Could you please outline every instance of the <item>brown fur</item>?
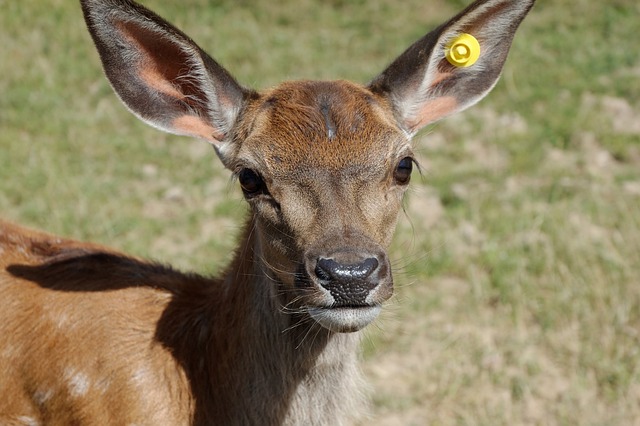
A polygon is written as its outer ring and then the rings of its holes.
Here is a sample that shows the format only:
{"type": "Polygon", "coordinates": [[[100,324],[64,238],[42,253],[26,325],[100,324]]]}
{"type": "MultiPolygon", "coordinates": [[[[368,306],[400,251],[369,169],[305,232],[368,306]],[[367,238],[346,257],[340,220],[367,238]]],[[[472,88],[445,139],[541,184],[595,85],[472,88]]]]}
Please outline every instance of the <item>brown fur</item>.
{"type": "Polygon", "coordinates": [[[246,241],[225,279],[217,280],[179,273],[167,267],[146,262],[94,246],[62,239],[0,222],[0,246],[3,251],[0,280],[0,297],[4,302],[0,335],[12,337],[10,343],[3,344],[0,359],[0,388],[20,390],[4,394],[0,402],[0,423],[29,417],[42,424],[167,424],[272,424],[293,423],[291,416],[308,416],[315,403],[335,414],[350,414],[337,404],[344,398],[353,399],[358,377],[354,379],[356,335],[333,335],[310,322],[286,331],[291,324],[277,306],[277,296],[267,281],[253,279],[258,273],[250,247],[254,241],[248,228],[246,241]],[[329,382],[333,394],[328,400],[317,399],[315,387],[329,382]],[[338,356],[346,347],[351,355],[347,357],[338,356]],[[348,381],[341,375],[349,373],[348,381]]]}
{"type": "Polygon", "coordinates": [[[387,251],[407,185],[406,172],[413,156],[409,137],[421,127],[475,103],[495,85],[517,26],[532,5],[532,1],[481,0],[413,45],[368,86],[342,81],[325,82],[311,81],[287,82],[261,93],[241,87],[232,76],[178,29],[131,0],[82,0],[83,12],[106,73],[117,94],[136,116],[161,130],[203,138],[212,144],[225,166],[238,176],[252,210],[232,262],[219,278],[207,278],[138,259],[98,245],[67,240],[0,221],[0,424],[15,425],[150,425],[345,424],[358,415],[364,406],[356,360],[360,330],[373,320],[394,289],[387,251]],[[484,53],[476,66],[460,70],[444,62],[443,45],[461,31],[471,29],[477,33],[484,53]]]}

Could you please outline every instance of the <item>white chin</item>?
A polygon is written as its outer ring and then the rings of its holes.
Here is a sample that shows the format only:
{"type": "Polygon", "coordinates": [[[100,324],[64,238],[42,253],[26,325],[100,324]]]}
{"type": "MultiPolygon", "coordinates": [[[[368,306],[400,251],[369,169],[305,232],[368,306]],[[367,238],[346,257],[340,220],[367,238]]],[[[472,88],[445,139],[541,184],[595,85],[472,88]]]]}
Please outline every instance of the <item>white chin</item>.
{"type": "Polygon", "coordinates": [[[335,332],[354,332],[363,328],[372,322],[379,314],[381,310],[381,306],[367,306],[363,307],[343,307],[333,308],[309,307],[308,312],[313,319],[323,327],[335,332]]]}

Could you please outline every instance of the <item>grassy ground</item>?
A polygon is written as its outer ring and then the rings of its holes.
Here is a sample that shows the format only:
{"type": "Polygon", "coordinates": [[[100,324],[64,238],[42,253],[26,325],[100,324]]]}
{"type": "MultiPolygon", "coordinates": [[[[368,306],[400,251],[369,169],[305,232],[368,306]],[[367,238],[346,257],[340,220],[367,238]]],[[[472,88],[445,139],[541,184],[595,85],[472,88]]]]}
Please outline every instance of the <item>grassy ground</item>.
{"type": "MultiPolygon", "coordinates": [[[[425,175],[415,179],[394,245],[399,293],[364,345],[365,369],[372,385],[375,425],[627,425],[640,423],[640,118],[640,51],[635,40],[640,6],[636,0],[552,0],[538,3],[518,34],[502,79],[490,97],[469,111],[429,129],[415,140],[425,175]]],[[[65,0],[0,0],[0,206],[1,217],[76,238],[89,239],[205,273],[214,272],[223,264],[246,208],[239,193],[206,144],[162,134],[139,123],[119,104],[102,75],[77,3],[65,0]]],[[[248,86],[265,87],[290,78],[343,78],[367,82],[412,41],[465,5],[467,0],[345,1],[285,0],[278,2],[184,0],[173,2],[150,0],[145,3],[184,29],[248,86]]]]}

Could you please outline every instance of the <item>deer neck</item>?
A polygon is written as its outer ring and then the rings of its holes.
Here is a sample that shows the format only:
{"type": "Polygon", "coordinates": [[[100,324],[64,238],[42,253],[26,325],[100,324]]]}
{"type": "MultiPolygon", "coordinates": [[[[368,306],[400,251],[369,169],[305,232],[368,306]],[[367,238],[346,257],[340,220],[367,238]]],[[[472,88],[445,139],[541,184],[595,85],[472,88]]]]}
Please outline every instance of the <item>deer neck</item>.
{"type": "MultiPolygon", "coordinates": [[[[196,423],[206,424],[208,419],[226,419],[225,424],[326,424],[328,412],[333,422],[362,410],[363,404],[359,397],[360,377],[357,361],[360,333],[333,333],[321,327],[304,313],[293,314],[282,308],[289,303],[284,285],[271,274],[263,263],[260,239],[255,230],[255,218],[251,217],[246,225],[240,246],[229,268],[223,276],[222,293],[205,310],[212,323],[209,337],[202,340],[202,349],[210,363],[205,374],[198,377],[208,377],[208,383],[191,381],[197,398],[203,391],[213,406],[205,407],[196,402],[196,423]]],[[[194,377],[198,374],[187,374],[194,377]]]]}

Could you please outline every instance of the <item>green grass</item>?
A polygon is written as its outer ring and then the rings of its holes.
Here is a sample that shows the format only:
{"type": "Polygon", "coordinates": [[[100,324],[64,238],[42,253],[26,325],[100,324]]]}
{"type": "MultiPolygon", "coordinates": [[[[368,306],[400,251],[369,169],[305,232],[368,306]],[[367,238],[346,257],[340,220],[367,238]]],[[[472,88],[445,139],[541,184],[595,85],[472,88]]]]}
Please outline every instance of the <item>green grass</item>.
{"type": "MultiPolygon", "coordinates": [[[[463,114],[433,126],[415,139],[425,176],[415,176],[391,254],[397,260],[397,297],[364,344],[365,369],[372,384],[376,424],[505,425],[627,425],[640,422],[640,134],[640,51],[635,40],[640,6],[636,0],[541,0],[519,30],[501,81],[486,100],[463,114]]],[[[246,209],[239,191],[206,144],[160,133],[141,124],[121,106],[105,80],[76,2],[63,0],[0,2],[0,210],[2,217],[59,234],[105,243],[126,251],[204,272],[216,272],[226,261],[246,209]]],[[[147,1],[146,4],[184,29],[245,84],[261,89],[289,78],[351,79],[365,83],[414,40],[468,3],[460,0],[281,1],[273,2],[191,0],[178,2],[147,1]]]]}

